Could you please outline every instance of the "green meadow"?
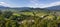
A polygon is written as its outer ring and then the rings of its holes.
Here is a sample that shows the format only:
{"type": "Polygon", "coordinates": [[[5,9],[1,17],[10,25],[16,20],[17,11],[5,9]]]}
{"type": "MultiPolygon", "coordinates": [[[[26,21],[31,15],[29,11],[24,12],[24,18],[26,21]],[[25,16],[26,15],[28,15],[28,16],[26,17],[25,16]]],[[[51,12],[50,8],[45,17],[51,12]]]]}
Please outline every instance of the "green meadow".
{"type": "Polygon", "coordinates": [[[13,10],[15,11],[11,10],[3,10],[5,11],[0,10],[0,27],[58,27],[60,23],[60,13],[59,15],[60,11],[55,11],[43,10],[33,10],[29,11],[25,10],[26,11],[21,11],[13,10]]]}

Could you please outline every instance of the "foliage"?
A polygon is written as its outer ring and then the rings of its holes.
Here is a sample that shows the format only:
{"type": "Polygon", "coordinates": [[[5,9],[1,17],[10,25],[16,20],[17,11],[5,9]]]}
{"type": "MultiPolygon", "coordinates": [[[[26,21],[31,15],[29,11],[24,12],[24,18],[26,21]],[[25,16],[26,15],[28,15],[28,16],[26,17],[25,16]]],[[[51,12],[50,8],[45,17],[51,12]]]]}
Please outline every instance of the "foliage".
{"type": "MultiPolygon", "coordinates": [[[[6,11],[0,11],[0,27],[57,27],[57,24],[60,23],[60,17],[58,16],[56,16],[58,15],[54,13],[56,12],[52,12],[48,11],[48,12],[45,10],[32,10],[33,8],[30,10],[32,11],[26,11],[28,10],[19,12],[6,11]],[[46,12],[45,13],[45,11],[46,11],[46,12]]],[[[38,8],[37,7],[37,9],[38,9],[38,8]]]]}

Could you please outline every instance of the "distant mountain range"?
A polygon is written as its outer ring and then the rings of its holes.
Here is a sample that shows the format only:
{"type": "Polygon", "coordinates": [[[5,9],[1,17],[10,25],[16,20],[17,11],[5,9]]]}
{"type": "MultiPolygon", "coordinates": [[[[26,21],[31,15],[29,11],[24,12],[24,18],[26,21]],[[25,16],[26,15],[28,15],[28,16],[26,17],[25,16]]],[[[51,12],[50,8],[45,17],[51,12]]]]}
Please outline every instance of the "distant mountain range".
{"type": "Polygon", "coordinates": [[[2,10],[10,8],[10,7],[1,6],[0,4],[0,10],[2,10]]]}
{"type": "Polygon", "coordinates": [[[0,4],[0,10],[5,10],[9,9],[20,10],[29,10],[31,8],[29,7],[14,7],[14,8],[2,6],[0,4]]]}
{"type": "Polygon", "coordinates": [[[60,10],[60,5],[56,6],[54,6],[46,8],[46,9],[51,10],[60,10]]]}
{"type": "Polygon", "coordinates": [[[39,10],[41,8],[37,8],[27,7],[13,7],[12,8],[10,7],[1,6],[0,4],[0,10],[8,10],[6,9],[10,10],[8,9],[17,10],[39,10]]]}
{"type": "MultiPolygon", "coordinates": [[[[14,8],[2,6],[0,4],[0,10],[12,9],[19,10],[28,10],[33,9],[30,7],[14,7],[14,8]]],[[[56,6],[55,6],[44,8],[42,9],[52,10],[60,10],[60,5],[56,6]]],[[[42,8],[34,8],[34,9],[38,10],[42,8]]]]}

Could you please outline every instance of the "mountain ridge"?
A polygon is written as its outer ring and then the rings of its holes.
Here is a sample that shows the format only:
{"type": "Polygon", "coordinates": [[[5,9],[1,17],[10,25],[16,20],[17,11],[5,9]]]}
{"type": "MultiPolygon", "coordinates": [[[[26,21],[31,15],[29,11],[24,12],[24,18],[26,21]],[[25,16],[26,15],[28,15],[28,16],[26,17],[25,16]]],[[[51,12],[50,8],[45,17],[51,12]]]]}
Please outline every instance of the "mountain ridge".
{"type": "Polygon", "coordinates": [[[60,10],[60,5],[56,5],[58,6],[47,7],[46,9],[51,10],[60,10]]]}
{"type": "MultiPolygon", "coordinates": [[[[30,7],[16,7],[12,8],[3,6],[0,5],[0,10],[6,9],[10,9],[21,10],[28,10],[33,9],[30,7]]],[[[38,10],[41,9],[53,10],[60,10],[60,5],[56,6],[54,6],[45,8],[32,8],[38,10]]]]}

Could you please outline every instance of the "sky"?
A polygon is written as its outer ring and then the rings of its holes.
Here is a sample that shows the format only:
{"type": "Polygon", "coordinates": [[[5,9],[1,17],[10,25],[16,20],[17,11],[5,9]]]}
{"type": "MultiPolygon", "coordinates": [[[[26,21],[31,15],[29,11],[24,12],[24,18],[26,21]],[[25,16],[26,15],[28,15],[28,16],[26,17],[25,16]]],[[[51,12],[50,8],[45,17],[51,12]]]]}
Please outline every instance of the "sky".
{"type": "Polygon", "coordinates": [[[60,5],[60,0],[0,0],[0,5],[4,6],[13,7],[32,7],[36,8],[37,7],[42,8],[49,7],[53,6],[60,5]]]}

